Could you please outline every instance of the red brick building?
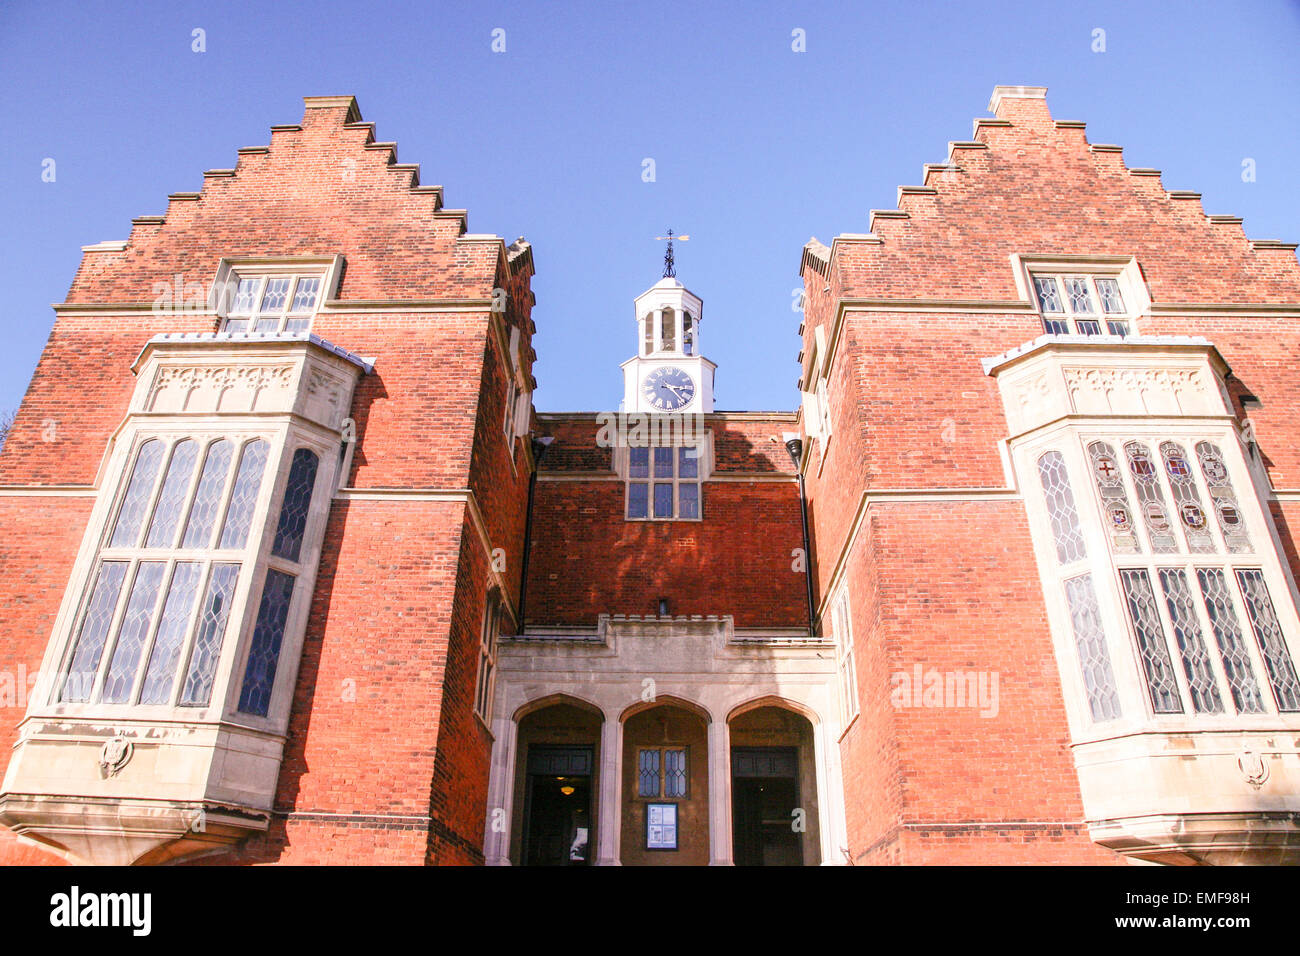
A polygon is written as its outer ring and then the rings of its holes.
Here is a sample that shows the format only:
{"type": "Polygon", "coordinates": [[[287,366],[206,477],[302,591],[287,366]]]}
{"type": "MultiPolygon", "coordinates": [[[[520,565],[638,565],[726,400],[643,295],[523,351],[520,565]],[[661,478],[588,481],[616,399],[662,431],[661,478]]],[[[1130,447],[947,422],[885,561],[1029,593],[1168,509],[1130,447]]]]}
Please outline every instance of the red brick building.
{"type": "Polygon", "coordinates": [[[0,861],[18,862],[742,864],[1292,862],[1300,851],[1300,635],[1292,522],[1300,518],[1300,454],[1294,451],[1295,357],[1300,348],[1300,270],[1292,243],[1246,239],[1237,218],[1205,215],[1197,194],[1165,190],[1156,170],[1125,168],[1119,147],[1087,143],[1082,123],[1052,119],[1041,88],[997,87],[987,117],[862,232],[804,246],[800,408],[793,412],[715,411],[703,303],[668,270],[635,300],[618,413],[534,413],[531,245],[473,233],[344,97],[309,98],[301,124],[272,127],[271,145],[241,149],[235,169],[207,171],[201,193],[170,195],[166,215],[136,218],[128,240],[88,246],[0,458],[3,722],[0,861]]]}

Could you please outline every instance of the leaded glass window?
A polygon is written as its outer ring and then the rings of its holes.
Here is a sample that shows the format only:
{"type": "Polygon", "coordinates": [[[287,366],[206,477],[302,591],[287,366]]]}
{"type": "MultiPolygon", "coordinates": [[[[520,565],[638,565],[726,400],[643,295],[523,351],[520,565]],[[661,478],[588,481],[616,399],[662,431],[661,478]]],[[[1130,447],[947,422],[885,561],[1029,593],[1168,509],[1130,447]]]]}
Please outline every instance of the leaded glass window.
{"type": "Polygon", "coordinates": [[[264,440],[258,439],[244,445],[219,544],[220,549],[239,549],[245,547],[266,461],[268,445],[264,440]]]}
{"type": "Polygon", "coordinates": [[[642,797],[658,797],[660,793],[660,762],[661,752],[657,750],[641,749],[638,756],[638,795],[642,797]]]}
{"type": "Polygon", "coordinates": [[[1183,709],[1173,668],[1147,571],[1138,569],[1121,571],[1120,576],[1138,643],[1139,653],[1154,713],[1182,713],[1183,709]]]}
{"type": "Polygon", "coordinates": [[[215,564],[212,568],[210,579],[200,611],[199,620],[180,701],[181,706],[206,706],[210,700],[223,638],[232,603],[240,566],[236,564],[215,564]]]}
{"type": "Polygon", "coordinates": [[[169,466],[153,516],[146,542],[146,547],[173,547],[183,505],[188,498],[199,446],[195,440],[186,439],[174,444],[169,466]]]}
{"type": "Polygon", "coordinates": [[[1067,580],[1065,586],[1072,627],[1086,695],[1093,721],[1101,722],[1119,717],[1121,709],[1091,574],[1084,574],[1067,580]]]}
{"type": "Polygon", "coordinates": [[[1088,454],[1097,490],[1101,503],[1104,521],[1109,534],[1113,550],[1118,554],[1135,554],[1141,551],[1133,513],[1123,481],[1122,470],[1115,452],[1111,445],[1103,441],[1094,441],[1088,445],[1088,454]]]}
{"type": "Polygon", "coordinates": [[[273,555],[295,562],[299,560],[302,542],[310,507],[319,461],[318,456],[309,449],[299,448],[294,454],[281,507],[277,530],[272,549],[273,555]]]}
{"type": "Polygon", "coordinates": [[[1224,708],[1203,636],[1201,627],[1185,571],[1178,569],[1161,568],[1158,573],[1192,701],[1193,710],[1197,713],[1222,713],[1224,708]]]}
{"type": "Polygon", "coordinates": [[[1300,712],[1300,683],[1280,625],[1277,619],[1261,570],[1251,569],[1235,572],[1243,595],[1247,614],[1258,643],[1278,709],[1283,712],[1300,712]]]}
{"type": "Polygon", "coordinates": [[[1130,330],[1129,317],[1122,298],[1118,280],[1112,277],[1081,275],[1033,275],[1034,290],[1045,331],[1050,334],[1067,334],[1128,336],[1130,330]]]}
{"type": "Polygon", "coordinates": [[[700,448],[696,446],[665,446],[628,448],[628,472],[626,518],[640,520],[693,520],[701,518],[700,448]]]}
{"type": "Polygon", "coordinates": [[[238,707],[241,712],[264,717],[268,712],[295,582],[295,577],[271,568],[267,573],[250,647],[238,707]]]}
{"type": "Polygon", "coordinates": [[[689,780],[686,748],[677,747],[639,749],[637,766],[638,778],[638,796],[645,798],[687,798],[689,780]]]}
{"type": "Polygon", "coordinates": [[[234,446],[230,440],[222,439],[209,445],[198,487],[190,512],[182,546],[186,548],[205,548],[211,545],[213,533],[218,515],[225,498],[226,488],[234,446]]]}
{"type": "Polygon", "coordinates": [[[134,682],[143,646],[150,630],[165,567],[164,562],[148,561],[137,563],[135,578],[124,616],[118,631],[117,641],[110,662],[101,698],[104,703],[128,703],[134,682]]]}
{"type": "Polygon", "coordinates": [[[84,702],[88,700],[99,666],[102,654],[114,617],[114,613],[129,564],[123,561],[105,561],[100,565],[80,627],[68,672],[64,680],[60,700],[68,702],[84,702]]]}
{"type": "Polygon", "coordinates": [[[179,562],[174,567],[168,594],[146,671],[140,698],[142,704],[170,704],[175,678],[204,566],[196,562],[179,562]]]}
{"type": "Polygon", "coordinates": [[[1051,451],[1038,458],[1038,469],[1052,527],[1059,562],[1064,565],[1086,558],[1086,548],[1063,456],[1059,452],[1051,451]]]}
{"type": "Polygon", "coordinates": [[[265,275],[240,277],[225,321],[224,330],[230,332],[252,332],[263,333],[299,332],[309,330],[312,319],[320,304],[323,276],[317,275],[265,275]]]}
{"type": "MultiPolygon", "coordinates": [[[[208,706],[243,561],[212,562],[214,543],[233,551],[247,546],[270,445],[266,440],[201,439],[188,436],[159,436],[146,438],[135,451],[121,483],[120,501],[65,657],[66,670],[55,695],[59,702],[111,705],[208,706]]],[[[282,517],[285,554],[301,548],[302,530],[296,509],[305,506],[292,494],[282,517]]],[[[296,469],[300,485],[309,466],[305,459],[296,469]]]]}
{"type": "Polygon", "coordinates": [[[1124,446],[1126,458],[1137,494],[1139,505],[1153,551],[1157,553],[1171,553],[1178,550],[1178,542],[1172,527],[1163,489],[1159,480],[1159,471],[1147,446],[1141,442],[1131,441],[1124,446]]]}
{"type": "Polygon", "coordinates": [[[166,448],[164,441],[152,439],[143,443],[137,452],[135,463],[110,541],[110,547],[132,547],[138,544],[140,534],[149,504],[152,499],[156,480],[166,448]]]}
{"type": "Polygon", "coordinates": [[[1186,535],[1189,548],[1193,553],[1211,553],[1216,550],[1210,532],[1208,522],[1193,475],[1193,471],[1183,447],[1176,442],[1166,441],[1161,443],[1160,450],[1173,493],[1177,510],[1186,535]]]}
{"type": "Polygon", "coordinates": [[[687,792],[687,782],[686,751],[682,749],[665,749],[664,754],[664,797],[668,798],[679,797],[685,797],[687,792]]]}
{"type": "Polygon", "coordinates": [[[1207,485],[1220,530],[1230,553],[1242,553],[1251,551],[1250,538],[1222,452],[1217,445],[1207,441],[1197,442],[1196,451],[1202,474],[1207,485]]]}
{"type": "Polygon", "coordinates": [[[1261,713],[1265,712],[1249,653],[1244,643],[1231,595],[1223,571],[1216,568],[1202,568],[1195,571],[1204,599],[1205,606],[1220,652],[1225,674],[1236,709],[1241,713],[1261,713]]]}

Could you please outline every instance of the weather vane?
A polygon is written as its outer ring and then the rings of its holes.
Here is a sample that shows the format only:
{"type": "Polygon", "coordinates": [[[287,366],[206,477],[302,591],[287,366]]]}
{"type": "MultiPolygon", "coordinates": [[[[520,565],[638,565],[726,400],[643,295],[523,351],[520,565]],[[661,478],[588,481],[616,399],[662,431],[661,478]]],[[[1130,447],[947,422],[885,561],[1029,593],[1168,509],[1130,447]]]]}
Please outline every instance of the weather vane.
{"type": "Polygon", "coordinates": [[[674,238],[680,241],[689,241],[690,235],[675,235],[670,227],[666,236],[655,237],[657,241],[667,240],[667,246],[664,258],[664,268],[663,277],[676,277],[675,271],[673,245],[674,238]]]}

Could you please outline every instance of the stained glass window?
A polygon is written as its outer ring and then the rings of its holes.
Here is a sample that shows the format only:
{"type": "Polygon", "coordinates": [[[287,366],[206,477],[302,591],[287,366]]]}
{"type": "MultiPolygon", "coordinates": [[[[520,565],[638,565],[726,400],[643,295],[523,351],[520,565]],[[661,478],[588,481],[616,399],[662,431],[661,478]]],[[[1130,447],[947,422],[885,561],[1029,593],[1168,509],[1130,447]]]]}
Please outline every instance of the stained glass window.
{"type": "Polygon", "coordinates": [[[301,448],[295,452],[288,477],[272,552],[276,556],[292,561],[298,561],[319,462],[317,455],[309,449],[301,448]]]}
{"type": "Polygon", "coordinates": [[[1111,445],[1103,441],[1094,441],[1088,445],[1088,454],[1102,508],[1103,518],[1109,534],[1113,550],[1118,554],[1134,554],[1142,551],[1137,535],[1134,515],[1123,481],[1122,470],[1115,452],[1111,445]]]}
{"type": "Polygon", "coordinates": [[[685,748],[674,747],[642,749],[638,751],[638,796],[649,798],[685,798],[688,793],[688,781],[687,752],[685,748]]]}
{"type": "Polygon", "coordinates": [[[1085,692],[1093,720],[1101,722],[1120,717],[1121,710],[1091,574],[1085,574],[1066,580],[1065,587],[1077,652],[1082,673],[1085,692]]]}
{"type": "Polygon", "coordinates": [[[1078,516],[1063,457],[1059,452],[1051,451],[1041,456],[1038,461],[1039,474],[1053,531],[1059,563],[1068,564],[1086,557],[1086,548],[1079,524],[1078,516]]]}
{"type": "Polygon", "coordinates": [[[1173,668],[1147,571],[1139,569],[1121,571],[1120,576],[1137,640],[1142,664],[1154,713],[1182,713],[1183,709],[1173,668]]]}
{"type": "Polygon", "coordinates": [[[1177,510],[1187,538],[1189,549],[1195,553],[1213,553],[1215,549],[1208,522],[1193,475],[1192,467],[1182,446],[1175,442],[1165,441],[1160,444],[1160,451],[1173,493],[1177,510]]]}
{"type": "Polygon", "coordinates": [[[1158,553],[1171,553],[1178,550],[1178,542],[1173,529],[1156,465],[1147,446],[1140,442],[1130,441],[1124,447],[1127,462],[1137,492],[1139,508],[1150,539],[1152,550],[1158,553]]]}
{"type": "Polygon", "coordinates": [[[1197,458],[1210,495],[1214,512],[1229,553],[1243,553],[1252,550],[1249,535],[1228,471],[1223,454],[1217,445],[1203,440],[1196,445],[1197,458]]]}
{"type": "Polygon", "coordinates": [[[295,580],[293,576],[274,570],[268,570],[250,647],[238,708],[241,712],[259,716],[267,716],[295,580]]]}

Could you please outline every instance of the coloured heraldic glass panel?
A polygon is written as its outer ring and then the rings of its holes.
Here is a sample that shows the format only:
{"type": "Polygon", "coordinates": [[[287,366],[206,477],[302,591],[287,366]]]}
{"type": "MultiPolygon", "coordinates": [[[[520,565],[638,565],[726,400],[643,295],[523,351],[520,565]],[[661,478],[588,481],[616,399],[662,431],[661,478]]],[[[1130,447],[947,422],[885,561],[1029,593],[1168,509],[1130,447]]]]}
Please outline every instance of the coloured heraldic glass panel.
{"type": "Polygon", "coordinates": [[[1132,441],[1124,445],[1127,462],[1137,492],[1139,508],[1150,538],[1152,550],[1157,553],[1175,553],[1178,549],[1178,542],[1174,532],[1156,466],[1146,445],[1140,442],[1132,441]]]}
{"type": "Polygon", "coordinates": [[[1088,445],[1089,460],[1100,501],[1104,520],[1108,531],[1113,551],[1117,554],[1140,554],[1141,548],[1136,531],[1135,518],[1123,481],[1121,464],[1112,446],[1103,441],[1094,441],[1088,445]]]}
{"type": "Polygon", "coordinates": [[[1184,528],[1190,550],[1195,553],[1213,553],[1216,549],[1209,528],[1208,521],[1193,475],[1192,467],[1182,446],[1175,442],[1165,441],[1160,444],[1160,451],[1175,499],[1175,505],[1180,520],[1184,528]]]}
{"type": "Polygon", "coordinates": [[[1251,551],[1250,537],[1220,448],[1211,442],[1202,441],[1196,444],[1197,458],[1211,498],[1212,506],[1229,553],[1245,553],[1251,551]]]}

